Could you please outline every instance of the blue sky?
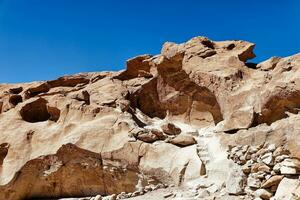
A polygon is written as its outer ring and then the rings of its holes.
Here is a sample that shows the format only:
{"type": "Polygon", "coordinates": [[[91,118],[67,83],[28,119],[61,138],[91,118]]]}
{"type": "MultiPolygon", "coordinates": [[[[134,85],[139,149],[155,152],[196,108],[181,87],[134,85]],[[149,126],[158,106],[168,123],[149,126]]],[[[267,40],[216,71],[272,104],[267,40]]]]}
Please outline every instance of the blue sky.
{"type": "Polygon", "coordinates": [[[0,0],[0,83],[28,82],[26,81],[53,79],[61,75],[92,71],[115,70],[123,69],[125,65],[125,60],[136,55],[148,53],[153,54],[158,54],[164,41],[183,42],[192,37],[202,35],[214,40],[238,39],[251,41],[257,44],[255,52],[258,57],[253,61],[258,62],[272,56],[286,56],[300,52],[300,0],[253,0],[249,1],[233,0],[155,0],[148,1],[143,0],[0,0]]]}

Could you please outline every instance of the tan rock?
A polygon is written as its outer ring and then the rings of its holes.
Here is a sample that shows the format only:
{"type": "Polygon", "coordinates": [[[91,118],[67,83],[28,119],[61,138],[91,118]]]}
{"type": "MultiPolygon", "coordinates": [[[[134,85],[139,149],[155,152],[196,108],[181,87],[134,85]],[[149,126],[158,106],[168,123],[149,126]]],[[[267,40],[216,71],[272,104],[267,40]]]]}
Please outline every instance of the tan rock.
{"type": "Polygon", "coordinates": [[[269,188],[273,186],[277,186],[283,178],[285,176],[276,175],[274,176],[273,176],[264,183],[262,184],[262,188],[269,188]]]}
{"type": "Polygon", "coordinates": [[[181,133],[181,129],[179,128],[175,125],[171,123],[168,123],[163,125],[162,124],[161,128],[165,134],[170,135],[179,135],[181,133]]]}
{"type": "Polygon", "coordinates": [[[190,135],[186,134],[181,134],[179,135],[174,138],[170,140],[170,144],[171,143],[178,146],[183,147],[192,145],[197,143],[194,137],[190,135]]]}
{"type": "Polygon", "coordinates": [[[275,68],[277,64],[280,60],[282,58],[278,57],[271,57],[271,58],[257,65],[257,69],[258,68],[265,71],[271,70],[275,68]]]}
{"type": "Polygon", "coordinates": [[[268,191],[264,189],[259,189],[257,190],[256,190],[254,194],[255,196],[260,198],[264,200],[267,200],[271,198],[272,197],[272,193],[271,193],[268,191]]]}
{"type": "Polygon", "coordinates": [[[293,197],[293,193],[299,184],[299,180],[297,179],[283,178],[280,183],[275,194],[275,199],[278,200],[290,200],[294,199],[293,197]]]}
{"type": "Polygon", "coordinates": [[[258,172],[259,170],[259,168],[265,168],[266,165],[262,163],[254,163],[251,167],[251,172],[254,173],[258,172]]]}
{"type": "MultiPolygon", "coordinates": [[[[19,84],[0,84],[0,199],[15,200],[37,197],[43,198],[91,195],[99,194],[104,195],[118,194],[122,192],[134,192],[136,184],[145,181],[151,177],[159,182],[179,185],[205,174],[215,174],[216,181],[227,176],[229,166],[216,162],[225,158],[227,145],[248,145],[257,147],[252,151],[242,148],[232,156],[241,164],[252,158],[254,162],[262,160],[266,165],[275,166],[284,174],[299,175],[298,163],[300,140],[299,130],[300,118],[299,112],[300,102],[300,54],[281,59],[273,58],[257,65],[246,63],[255,56],[253,52],[254,44],[244,41],[212,41],[205,37],[196,37],[184,43],[177,44],[169,42],[165,43],[159,55],[143,55],[127,60],[127,70],[115,72],[83,73],[59,78],[54,80],[19,84]],[[199,144],[202,150],[198,152],[195,139],[184,134],[188,131],[169,124],[162,128],[164,133],[151,127],[159,128],[163,121],[174,122],[199,128],[199,134],[207,144],[199,144]],[[277,157],[288,153],[294,162],[285,161],[279,164],[273,163],[277,157]],[[263,147],[266,143],[285,148],[275,150],[272,157],[273,148],[263,147]],[[168,134],[172,145],[163,141],[167,136],[163,133],[168,134]],[[134,130],[148,130],[150,126],[150,130],[139,134],[134,130]],[[220,141],[223,145],[216,149],[220,141]]],[[[245,179],[242,170],[235,170],[226,182],[228,193],[239,194],[244,193],[245,179]]],[[[250,169],[261,177],[266,176],[262,172],[268,171],[266,166],[257,165],[250,169]]],[[[279,185],[278,191],[282,188],[284,178],[279,185]]]]}
{"type": "Polygon", "coordinates": [[[269,167],[266,165],[261,165],[263,166],[259,166],[257,170],[257,171],[266,172],[270,172],[270,167],[269,167]]]}
{"type": "Polygon", "coordinates": [[[237,167],[233,167],[228,174],[228,176],[226,182],[226,191],[230,194],[237,195],[242,194],[244,193],[244,189],[246,185],[245,184],[246,181],[245,180],[246,178],[241,169],[237,167]]]}
{"type": "Polygon", "coordinates": [[[281,165],[280,170],[281,174],[290,175],[299,174],[300,172],[300,161],[297,159],[290,159],[289,158],[285,159],[282,163],[281,161],[281,165]]]}

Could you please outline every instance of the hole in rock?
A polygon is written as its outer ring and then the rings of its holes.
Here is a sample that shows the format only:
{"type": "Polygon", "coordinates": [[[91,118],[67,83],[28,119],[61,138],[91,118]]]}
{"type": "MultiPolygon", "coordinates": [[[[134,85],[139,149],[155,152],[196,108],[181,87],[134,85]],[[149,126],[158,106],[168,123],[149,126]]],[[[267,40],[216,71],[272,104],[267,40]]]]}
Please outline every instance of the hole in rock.
{"type": "Polygon", "coordinates": [[[56,121],[59,119],[60,114],[60,110],[54,107],[48,107],[47,104],[48,103],[45,99],[41,98],[38,99],[28,104],[27,104],[20,110],[20,114],[23,120],[24,120],[31,123],[40,122],[49,120],[56,121]]]}
{"type": "Polygon", "coordinates": [[[20,95],[12,95],[11,97],[10,95],[9,102],[9,103],[15,106],[23,101],[22,98],[22,96],[20,95]]]}
{"type": "Polygon", "coordinates": [[[58,108],[49,106],[47,108],[48,112],[50,115],[50,116],[49,120],[57,122],[60,117],[60,110],[58,108]]]}
{"type": "Polygon", "coordinates": [[[16,88],[11,88],[10,87],[9,92],[13,94],[18,94],[22,92],[23,91],[23,87],[18,87],[16,88]]]}
{"type": "Polygon", "coordinates": [[[237,46],[233,43],[229,44],[226,48],[228,50],[232,50],[237,46]]]}
{"type": "Polygon", "coordinates": [[[258,68],[257,67],[257,63],[254,63],[248,62],[244,64],[249,68],[254,69],[258,68]]]}
{"type": "Polygon", "coordinates": [[[29,89],[25,91],[25,98],[28,99],[32,97],[34,97],[42,93],[45,93],[49,91],[50,90],[50,86],[46,83],[42,83],[42,84],[36,87],[30,88],[29,89]]]}
{"type": "Polygon", "coordinates": [[[3,143],[1,144],[0,145],[0,166],[2,166],[3,162],[3,161],[5,158],[8,152],[9,146],[9,144],[7,143],[3,143]]]}
{"type": "Polygon", "coordinates": [[[212,41],[208,40],[205,40],[201,42],[204,46],[209,48],[214,49],[215,47],[214,48],[214,43],[212,41]]]}
{"type": "Polygon", "coordinates": [[[0,115],[2,113],[3,103],[4,102],[0,102],[0,115]]]}
{"type": "Polygon", "coordinates": [[[224,131],[224,132],[229,134],[233,134],[237,133],[240,129],[231,129],[233,130],[224,131]]]}

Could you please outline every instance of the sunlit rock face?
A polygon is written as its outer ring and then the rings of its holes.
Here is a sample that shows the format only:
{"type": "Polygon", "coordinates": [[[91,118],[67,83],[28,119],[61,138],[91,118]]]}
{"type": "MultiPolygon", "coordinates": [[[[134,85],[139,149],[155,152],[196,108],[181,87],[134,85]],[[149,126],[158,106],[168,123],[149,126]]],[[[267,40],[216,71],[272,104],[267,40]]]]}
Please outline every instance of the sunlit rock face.
{"type": "MultiPolygon", "coordinates": [[[[300,54],[284,58],[275,57],[258,64],[248,63],[254,56],[253,50],[255,45],[245,41],[212,41],[205,37],[196,37],[184,43],[178,44],[168,42],[164,44],[160,55],[141,55],[128,60],[126,70],[118,72],[105,72],[85,73],[62,77],[55,80],[20,84],[0,84],[0,199],[15,200],[38,198],[52,198],[107,195],[124,193],[144,194],[133,192],[158,184],[173,185],[177,186],[204,179],[213,182],[215,188],[209,190],[210,196],[222,194],[252,196],[268,199],[275,195],[280,199],[286,199],[299,194],[299,186],[300,130],[300,54]],[[263,178],[257,178],[258,168],[264,172],[263,178]],[[239,174],[236,179],[227,178],[231,174],[239,174]],[[291,189],[287,187],[292,182],[295,187],[291,189]]],[[[207,193],[198,189],[198,197],[207,193]]]]}

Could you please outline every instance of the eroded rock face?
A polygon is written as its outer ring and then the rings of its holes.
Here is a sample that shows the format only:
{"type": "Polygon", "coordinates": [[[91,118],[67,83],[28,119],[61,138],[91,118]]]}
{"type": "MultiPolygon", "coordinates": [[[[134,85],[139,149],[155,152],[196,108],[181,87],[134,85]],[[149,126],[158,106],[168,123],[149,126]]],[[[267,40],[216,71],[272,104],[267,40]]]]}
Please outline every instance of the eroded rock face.
{"type": "Polygon", "coordinates": [[[0,199],[14,200],[35,198],[89,196],[117,194],[122,192],[131,193],[138,187],[144,187],[153,182],[180,185],[203,176],[214,176],[213,181],[219,186],[209,186],[208,191],[201,191],[201,195],[217,193],[227,184],[226,193],[237,195],[248,195],[247,187],[255,188],[257,197],[268,199],[273,195],[282,196],[287,176],[299,176],[300,116],[298,112],[300,108],[300,78],[300,54],[284,58],[274,57],[257,65],[246,62],[255,57],[253,52],[254,44],[244,41],[212,41],[204,37],[196,37],[182,44],[165,43],[159,55],[143,55],[127,60],[127,70],[116,72],[85,73],[62,77],[55,80],[11,85],[7,84],[0,85],[0,199]],[[236,168],[223,161],[228,146],[234,147],[229,158],[242,167],[236,168]],[[201,134],[192,131],[186,127],[191,127],[195,130],[201,130],[201,134]],[[231,168],[235,179],[231,179],[229,174],[231,168]],[[271,146],[265,147],[266,143],[275,145],[275,149],[271,146]],[[261,177],[263,172],[268,177],[261,177]],[[206,128],[214,128],[212,132],[206,128]]]}

